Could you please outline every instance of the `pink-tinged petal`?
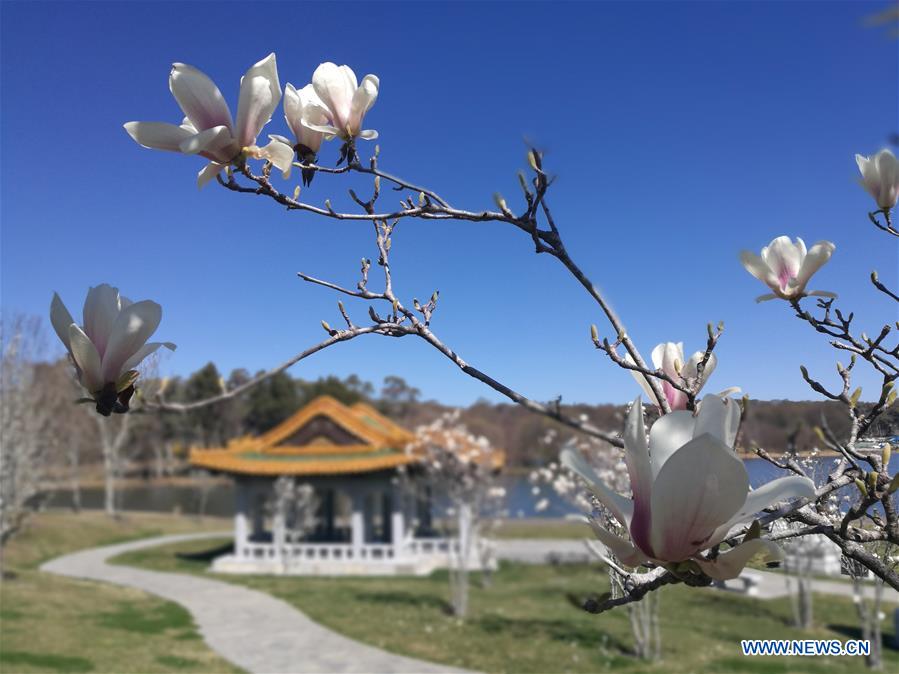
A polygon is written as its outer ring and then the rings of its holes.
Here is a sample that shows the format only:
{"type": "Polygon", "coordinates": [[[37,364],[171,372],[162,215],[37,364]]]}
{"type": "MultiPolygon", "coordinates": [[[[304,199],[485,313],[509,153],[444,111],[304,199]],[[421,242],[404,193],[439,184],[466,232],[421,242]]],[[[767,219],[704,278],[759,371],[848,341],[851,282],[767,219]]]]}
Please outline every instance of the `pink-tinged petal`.
{"type": "Polygon", "coordinates": [[[50,313],[51,323],[56,333],[60,340],[69,352],[71,352],[70,341],[69,328],[75,321],[57,293],[55,291],[51,302],[50,313]]]}
{"type": "Polygon", "coordinates": [[[100,357],[94,345],[85,333],[78,325],[73,323],[69,327],[69,342],[72,355],[79,372],[81,384],[93,395],[103,388],[104,382],[101,371],[101,362],[100,357]]]}
{"type": "Polygon", "coordinates": [[[696,420],[692,413],[687,411],[674,411],[661,417],[652,425],[649,435],[649,449],[653,480],[657,477],[663,465],[675,452],[693,439],[696,420]]]}
{"type": "Polygon", "coordinates": [[[625,528],[630,522],[633,512],[633,502],[608,488],[577,450],[566,448],[560,452],[560,463],[574,472],[582,478],[591,492],[610,512],[625,528]]]}
{"type": "Polygon", "coordinates": [[[761,486],[748,494],[744,503],[735,515],[716,530],[709,542],[710,546],[719,543],[726,538],[732,528],[750,521],[763,510],[776,504],[796,498],[815,498],[815,485],[810,479],[795,475],[776,479],[761,486]]]}
{"type": "Polygon", "coordinates": [[[209,162],[198,174],[197,183],[198,189],[202,189],[210,181],[216,178],[222,170],[226,169],[226,165],[213,162],[209,162]]]}
{"type": "Polygon", "coordinates": [[[664,394],[672,411],[685,410],[687,409],[688,398],[685,393],[675,388],[670,383],[662,381],[661,384],[664,394]]]}
{"type": "Polygon", "coordinates": [[[264,59],[253,65],[246,73],[241,81],[237,118],[237,131],[236,136],[240,147],[252,145],[263,128],[270,120],[280,101],[281,93],[275,54],[271,53],[264,59]]]}
{"type": "Polygon", "coordinates": [[[165,347],[172,351],[176,350],[176,345],[170,342],[148,342],[143,346],[122,365],[122,372],[126,372],[134,369],[147,357],[156,351],[161,347],[165,347]]]}
{"type": "MultiPolygon", "coordinates": [[[[668,562],[684,561],[703,549],[711,535],[737,512],[745,502],[749,484],[748,475],[741,461],[718,439],[707,433],[690,441],[666,460],[653,484],[652,493],[652,516],[651,545],[653,558],[668,562]]],[[[635,543],[648,554],[639,541],[635,539],[635,543]]]]}
{"type": "Polygon", "coordinates": [[[135,121],[124,124],[125,130],[137,143],[146,148],[157,149],[174,152],[181,152],[180,146],[183,141],[195,133],[182,127],[171,124],[158,122],[140,122],[135,121]]]}
{"type": "Polygon", "coordinates": [[[653,484],[653,475],[647,441],[645,423],[641,398],[639,397],[633,401],[626,420],[623,439],[625,447],[625,461],[629,474],[634,504],[633,518],[629,528],[632,540],[646,555],[650,554],[650,534],[652,523],[651,503],[653,484]]]}
{"type": "Polygon", "coordinates": [[[102,375],[104,382],[116,381],[123,370],[124,364],[141,349],[157,328],[161,319],[162,310],[158,303],[148,300],[144,300],[130,305],[120,312],[111,330],[108,346],[102,360],[102,375]]]}
{"type": "Polygon", "coordinates": [[[174,63],[169,80],[170,90],[187,118],[197,130],[201,132],[212,127],[225,126],[232,130],[233,124],[229,108],[217,86],[206,74],[192,66],[180,63],[174,63]]]}
{"type": "Polygon", "coordinates": [[[777,286],[781,291],[786,290],[790,283],[798,274],[805,255],[805,246],[803,241],[797,238],[795,245],[788,236],[781,236],[774,239],[763,251],[763,259],[777,280],[777,286]]]}
{"type": "Polygon", "coordinates": [[[781,548],[772,542],[764,539],[753,539],[721,554],[714,560],[704,560],[699,558],[695,560],[706,575],[714,579],[723,581],[737,578],[751,559],[758,554],[766,554],[766,561],[778,561],[783,559],[783,552],[781,548]]]}
{"type": "Polygon", "coordinates": [[[610,532],[599,525],[594,518],[590,517],[588,521],[593,531],[597,538],[620,562],[629,567],[636,567],[645,562],[648,558],[638,549],[628,541],[610,532]]]}
{"type": "Polygon", "coordinates": [[[741,410],[735,401],[710,394],[705,396],[701,402],[694,429],[694,436],[697,437],[705,433],[709,433],[721,441],[729,448],[733,448],[741,417],[741,410]]]}
{"type": "Polygon", "coordinates": [[[800,290],[804,289],[813,274],[830,259],[835,249],[835,244],[828,241],[819,241],[809,250],[796,277],[796,285],[800,290]]]}
{"type": "Polygon", "coordinates": [[[96,287],[90,287],[83,306],[83,329],[96,348],[101,359],[106,351],[109,335],[120,310],[119,290],[107,284],[102,284],[96,287]]]}

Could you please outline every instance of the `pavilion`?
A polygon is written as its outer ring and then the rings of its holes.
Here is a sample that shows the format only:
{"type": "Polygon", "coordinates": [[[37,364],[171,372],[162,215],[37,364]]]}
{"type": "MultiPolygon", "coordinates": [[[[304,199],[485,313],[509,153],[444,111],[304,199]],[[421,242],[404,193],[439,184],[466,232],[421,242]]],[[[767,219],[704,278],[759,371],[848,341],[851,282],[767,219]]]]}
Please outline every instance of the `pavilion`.
{"type": "MultiPolygon", "coordinates": [[[[347,406],[325,395],[307,404],[277,426],[257,437],[243,437],[230,441],[225,448],[191,450],[191,466],[235,477],[234,553],[214,559],[212,570],[229,573],[263,573],[313,575],[424,575],[451,564],[460,549],[458,538],[439,537],[433,527],[431,491],[420,483],[418,489],[409,489],[423,474],[420,457],[406,450],[414,435],[363,402],[347,406]],[[317,503],[312,521],[301,526],[271,508],[277,478],[288,475],[313,488],[317,503]]],[[[467,568],[481,569],[480,541],[474,540],[466,547],[472,551],[467,568]]],[[[459,531],[460,538],[470,532],[459,531]]]]}

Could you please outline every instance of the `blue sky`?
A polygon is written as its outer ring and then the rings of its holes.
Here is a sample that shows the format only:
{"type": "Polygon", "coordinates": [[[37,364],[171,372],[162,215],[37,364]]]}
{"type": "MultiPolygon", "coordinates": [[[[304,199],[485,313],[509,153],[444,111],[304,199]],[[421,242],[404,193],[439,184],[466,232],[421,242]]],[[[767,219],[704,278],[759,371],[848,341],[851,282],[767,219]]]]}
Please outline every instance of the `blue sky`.
{"type": "MultiPolygon", "coordinates": [[[[281,82],[303,86],[318,63],[329,59],[381,77],[381,94],[365,125],[380,131],[381,167],[437,190],[462,208],[492,207],[495,190],[516,199],[516,171],[525,166],[525,137],[546,150],[547,168],[559,177],[549,196],[558,222],[574,258],[608,295],[644,353],[663,340],[684,341],[689,353],[703,346],[706,322],[723,320],[727,327],[710,389],[739,385],[755,398],[815,398],[798,376],[801,362],[827,382],[835,380],[834,352],[778,302],[753,303],[765,289],[739,266],[738,253],[782,234],[837,242],[835,258],[813,279],[813,288],[837,291],[871,333],[896,316],[896,309],[869,288],[870,269],[897,286],[897,246],[866,223],[869,199],[856,183],[855,152],[874,153],[897,128],[897,42],[862,20],[889,5],[879,2],[454,3],[2,3],[2,302],[5,312],[45,313],[56,289],[76,315],[88,286],[109,281],[134,299],[153,298],[165,307],[158,337],[180,345],[162,368],[183,375],[212,360],[223,370],[268,368],[324,337],[319,320],[339,324],[333,293],[298,281],[297,270],[353,285],[360,257],[373,255],[369,227],[285,212],[264,199],[194,185],[203,160],[139,148],[121,128],[129,120],[181,121],[166,83],[172,61],[191,63],[211,75],[235,110],[239,78],[252,63],[276,51],[281,82]]],[[[409,300],[442,291],[434,331],[468,361],[534,399],[621,403],[640,392],[630,377],[603,359],[588,341],[590,322],[609,334],[595,306],[559,264],[535,254],[524,235],[503,225],[407,222],[400,225],[393,247],[396,290],[409,300]]],[[[356,373],[375,382],[399,373],[430,397],[456,404],[499,397],[423,343],[372,336],[334,347],[292,368],[297,377],[356,373]]],[[[346,182],[321,175],[303,195],[311,202],[342,201],[346,182]]],[[[280,108],[266,132],[286,133],[280,108]]],[[[324,148],[322,163],[335,162],[337,146],[324,148]]],[[[362,322],[366,307],[349,301],[347,306],[362,322]]]]}

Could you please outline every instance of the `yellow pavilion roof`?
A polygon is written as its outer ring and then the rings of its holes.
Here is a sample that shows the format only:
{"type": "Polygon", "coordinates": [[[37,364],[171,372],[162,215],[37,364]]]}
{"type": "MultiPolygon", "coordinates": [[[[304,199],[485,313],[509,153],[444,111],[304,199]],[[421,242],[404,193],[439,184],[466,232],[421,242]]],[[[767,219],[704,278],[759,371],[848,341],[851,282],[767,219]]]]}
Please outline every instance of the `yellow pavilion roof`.
{"type": "Polygon", "coordinates": [[[381,414],[367,403],[346,406],[330,396],[321,396],[300,409],[277,426],[257,437],[243,437],[231,440],[225,448],[204,449],[194,448],[190,454],[190,465],[215,471],[251,475],[332,475],[370,472],[394,468],[417,461],[418,457],[407,453],[405,448],[414,437],[412,433],[381,414]],[[313,422],[327,428],[326,432],[304,439],[304,444],[295,444],[295,439],[313,422]],[[327,427],[339,431],[342,442],[328,435],[327,427]]]}

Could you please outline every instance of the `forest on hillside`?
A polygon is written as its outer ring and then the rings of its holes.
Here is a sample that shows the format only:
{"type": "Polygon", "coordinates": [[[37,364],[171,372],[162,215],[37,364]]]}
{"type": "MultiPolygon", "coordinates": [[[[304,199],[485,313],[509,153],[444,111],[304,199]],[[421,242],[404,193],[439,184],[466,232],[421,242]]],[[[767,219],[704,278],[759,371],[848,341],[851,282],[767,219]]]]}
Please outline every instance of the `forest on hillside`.
{"type": "MultiPolygon", "coordinates": [[[[400,377],[388,376],[378,386],[355,375],[344,378],[331,376],[312,381],[302,380],[283,373],[273,376],[244,395],[188,413],[149,413],[128,415],[122,456],[131,466],[158,466],[156,474],[170,473],[191,446],[210,447],[223,446],[233,437],[261,434],[319,395],[329,395],[347,404],[365,400],[409,429],[428,423],[452,408],[432,400],[423,400],[420,391],[400,377]]],[[[530,468],[554,460],[561,446],[574,431],[512,403],[495,403],[481,400],[461,410],[461,420],[471,432],[487,437],[495,446],[505,449],[509,467],[530,468]]],[[[843,406],[833,401],[768,401],[750,401],[749,414],[740,436],[739,446],[744,449],[755,444],[774,454],[783,452],[791,435],[800,451],[812,450],[818,442],[813,428],[826,423],[838,437],[846,436],[850,422],[843,406]]],[[[66,433],[53,453],[52,462],[57,468],[102,461],[102,445],[99,426],[87,406],[74,406],[68,363],[61,361],[41,367],[38,378],[45,379],[51,395],[45,401],[56,408],[53,418],[65,428],[77,431],[66,433]]],[[[244,369],[233,370],[225,379],[212,362],[187,377],[164,380],[146,378],[143,395],[152,398],[163,384],[166,401],[185,402],[213,396],[248,381],[253,375],[244,369]]],[[[568,416],[586,416],[595,425],[612,431],[623,427],[623,405],[560,404],[568,416]]],[[[895,407],[883,415],[873,433],[878,436],[899,434],[899,410],[895,407]]]]}

